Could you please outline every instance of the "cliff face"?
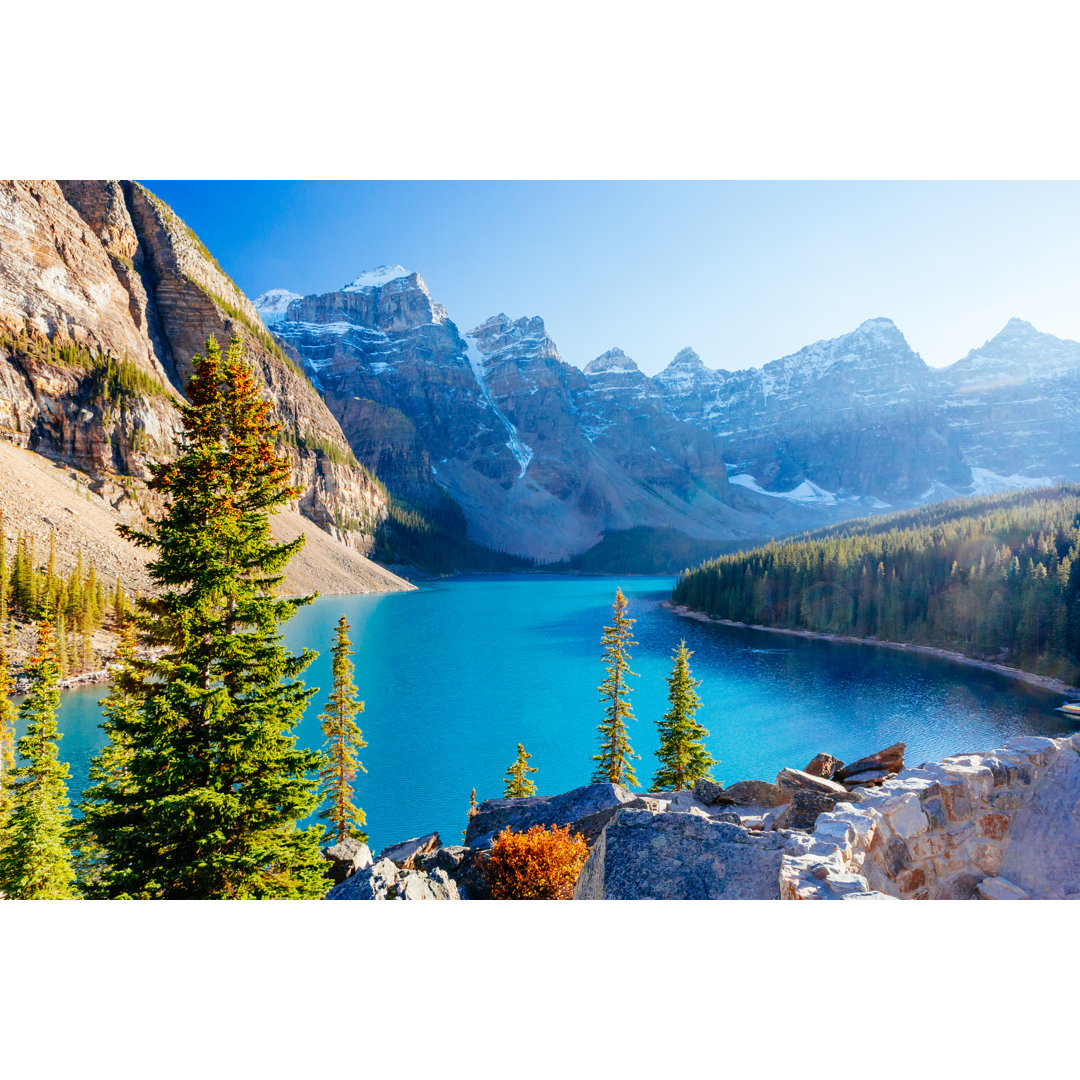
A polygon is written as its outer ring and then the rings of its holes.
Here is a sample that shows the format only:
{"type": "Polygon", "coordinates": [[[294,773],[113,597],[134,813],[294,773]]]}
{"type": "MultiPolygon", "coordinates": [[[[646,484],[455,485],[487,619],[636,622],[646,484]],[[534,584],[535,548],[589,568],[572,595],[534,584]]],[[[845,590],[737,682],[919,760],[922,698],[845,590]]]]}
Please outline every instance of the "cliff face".
{"type": "Polygon", "coordinates": [[[366,551],[376,524],[386,516],[385,499],[369,473],[357,465],[336,420],[298,367],[270,337],[251,302],[235,286],[191,230],[162,202],[136,183],[111,181],[9,182],[0,183],[0,325],[7,330],[0,341],[0,428],[7,439],[96,473],[103,488],[124,492],[123,477],[147,478],[147,461],[169,452],[179,429],[175,403],[190,371],[190,359],[211,335],[223,344],[236,332],[266,383],[283,429],[296,483],[303,488],[298,507],[305,516],[340,539],[366,551]],[[101,352],[125,368],[110,377],[101,352]],[[26,328],[52,343],[27,342],[26,328]]]}

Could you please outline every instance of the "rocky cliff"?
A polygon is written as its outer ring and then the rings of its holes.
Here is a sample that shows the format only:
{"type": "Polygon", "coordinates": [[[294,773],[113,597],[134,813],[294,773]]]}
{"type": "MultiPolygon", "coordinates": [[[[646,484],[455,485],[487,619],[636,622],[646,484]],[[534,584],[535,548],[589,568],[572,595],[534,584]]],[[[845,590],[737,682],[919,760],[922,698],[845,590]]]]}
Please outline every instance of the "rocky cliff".
{"type": "Polygon", "coordinates": [[[429,506],[447,492],[464,511],[471,538],[484,545],[547,561],[589,548],[604,530],[644,525],[674,526],[693,535],[730,537],[748,528],[727,504],[727,480],[720,449],[707,434],[674,416],[652,384],[632,365],[617,370],[614,353],[588,374],[562,360],[541,319],[495,316],[463,335],[417,273],[394,265],[367,272],[337,292],[304,298],[276,289],[256,301],[281,342],[296,349],[361,460],[377,471],[393,493],[412,503],[429,506]]]}
{"type": "Polygon", "coordinates": [[[140,185],[128,181],[0,182],[0,434],[15,443],[89,471],[111,499],[130,497],[131,482],[148,477],[147,462],[169,451],[179,428],[175,404],[190,369],[190,358],[211,335],[223,343],[237,333],[265,381],[282,424],[296,482],[303,488],[298,509],[311,521],[346,543],[367,551],[376,525],[387,515],[386,499],[368,470],[358,465],[334,417],[298,366],[270,336],[252,304],[230,280],[196,236],[166,205],[140,185]]]}

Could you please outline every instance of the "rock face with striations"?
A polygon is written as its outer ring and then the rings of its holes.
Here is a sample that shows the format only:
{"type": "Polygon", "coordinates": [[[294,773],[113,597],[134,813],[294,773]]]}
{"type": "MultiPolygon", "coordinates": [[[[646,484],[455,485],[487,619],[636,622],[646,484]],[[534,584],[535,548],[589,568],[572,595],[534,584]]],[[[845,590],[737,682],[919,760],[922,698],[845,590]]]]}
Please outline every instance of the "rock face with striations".
{"type": "Polygon", "coordinates": [[[303,490],[297,507],[307,518],[345,542],[367,550],[375,525],[387,515],[385,499],[368,473],[350,461],[351,452],[337,422],[297,366],[270,337],[251,303],[226,275],[191,230],[162,202],[140,185],[127,181],[0,182],[0,330],[0,427],[8,440],[100,475],[122,492],[124,477],[147,479],[147,462],[171,452],[180,426],[175,404],[190,370],[190,358],[212,334],[224,345],[232,334],[239,334],[273,401],[275,418],[283,424],[295,481],[303,490]],[[97,360],[99,353],[131,368],[110,379],[97,360]],[[81,345],[81,351],[61,353],[60,345],[81,345]]]}

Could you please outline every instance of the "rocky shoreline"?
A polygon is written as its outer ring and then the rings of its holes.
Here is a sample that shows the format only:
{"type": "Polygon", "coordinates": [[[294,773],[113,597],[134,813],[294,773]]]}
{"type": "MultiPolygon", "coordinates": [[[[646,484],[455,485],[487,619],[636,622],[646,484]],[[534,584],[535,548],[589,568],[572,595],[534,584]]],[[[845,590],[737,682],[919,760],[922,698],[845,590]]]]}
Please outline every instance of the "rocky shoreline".
{"type": "Polygon", "coordinates": [[[662,600],[661,605],[679,616],[711,624],[844,644],[864,645],[930,656],[965,666],[988,670],[1051,691],[1065,695],[1080,695],[1080,689],[1055,678],[1029,673],[1008,665],[969,657],[960,653],[935,647],[901,643],[869,638],[796,629],[772,627],[719,618],[662,600]]]}

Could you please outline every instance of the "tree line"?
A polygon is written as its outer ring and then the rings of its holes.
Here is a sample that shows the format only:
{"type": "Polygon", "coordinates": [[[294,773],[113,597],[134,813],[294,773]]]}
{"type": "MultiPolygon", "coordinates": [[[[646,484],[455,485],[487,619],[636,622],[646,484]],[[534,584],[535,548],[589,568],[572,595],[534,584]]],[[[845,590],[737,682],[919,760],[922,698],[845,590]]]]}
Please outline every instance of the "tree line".
{"type": "Polygon", "coordinates": [[[1075,682],[1080,676],[1080,486],[1065,485],[980,498],[957,500],[841,526],[790,541],[772,543],[746,552],[721,556],[681,575],[670,598],[676,604],[734,621],[938,647],[1075,682]]]}

